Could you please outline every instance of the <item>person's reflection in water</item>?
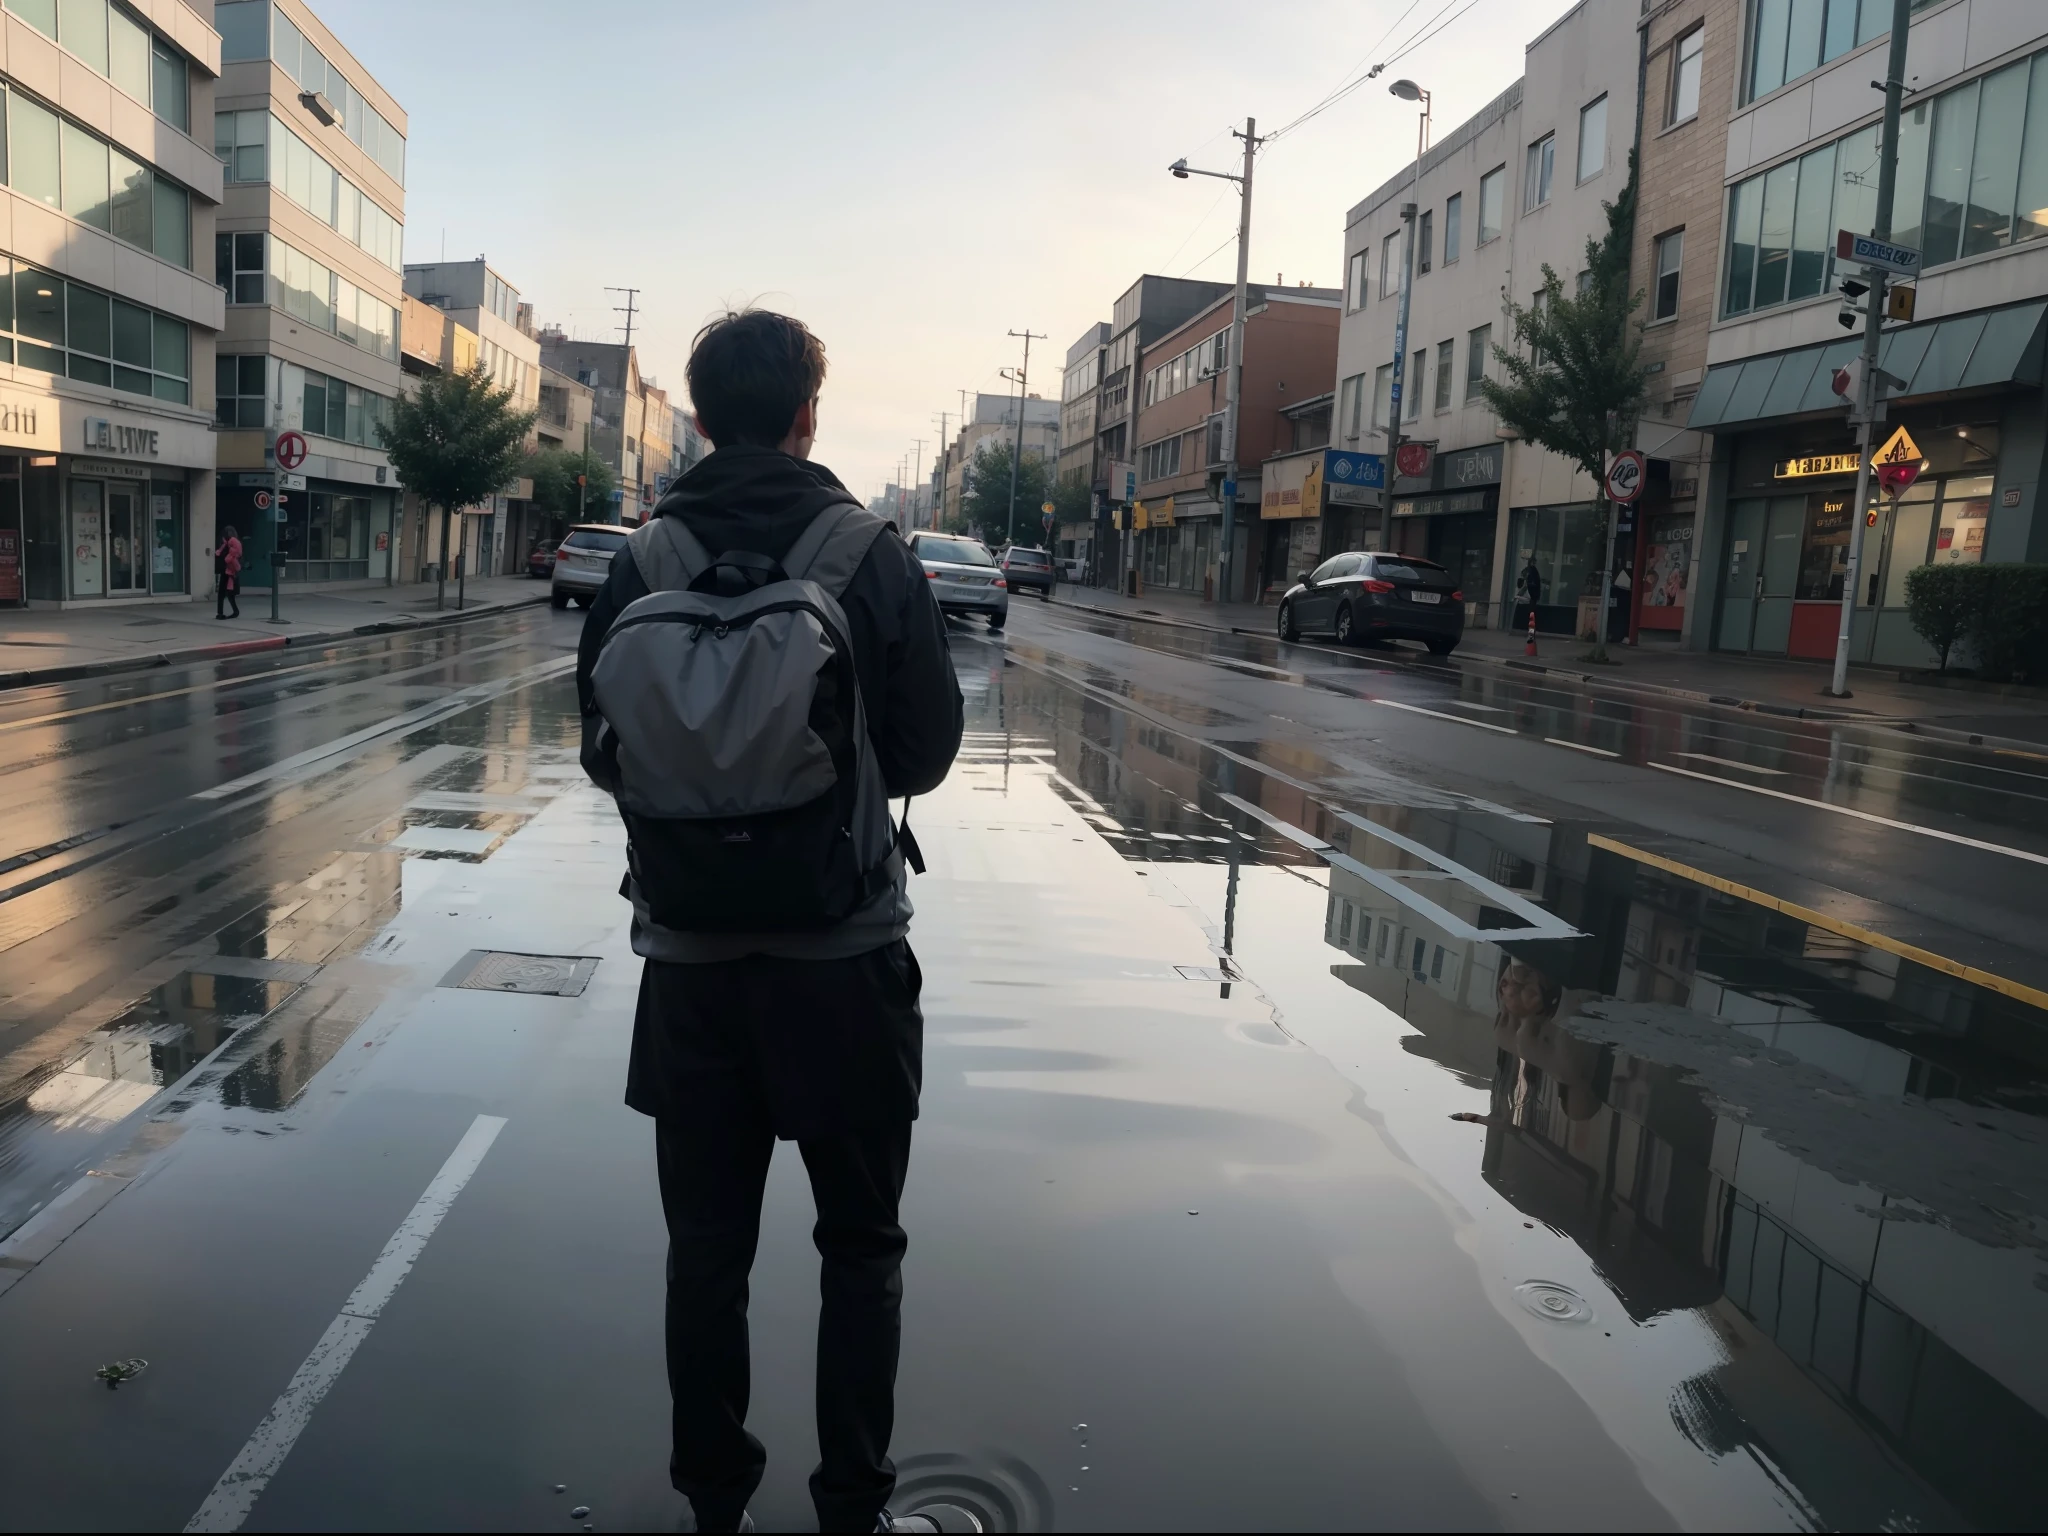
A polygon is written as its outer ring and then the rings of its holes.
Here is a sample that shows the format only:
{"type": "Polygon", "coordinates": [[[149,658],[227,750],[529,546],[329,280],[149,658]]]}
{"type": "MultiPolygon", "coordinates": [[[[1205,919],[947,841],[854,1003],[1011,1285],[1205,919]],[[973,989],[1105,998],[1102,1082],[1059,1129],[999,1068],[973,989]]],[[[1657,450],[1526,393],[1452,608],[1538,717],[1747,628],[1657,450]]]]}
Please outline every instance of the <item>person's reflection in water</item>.
{"type": "Polygon", "coordinates": [[[1561,985],[1521,959],[1510,959],[1497,980],[1494,1034],[1499,1053],[1490,1114],[1454,1113],[1453,1120],[1492,1126],[1534,1129],[1532,1119],[1546,1078],[1555,1086],[1557,1102],[1569,1121],[1586,1121],[1598,1113],[1601,1099],[1596,1085],[1603,1055],[1599,1048],[1572,1035],[1558,1022],[1564,991],[1561,985]]]}

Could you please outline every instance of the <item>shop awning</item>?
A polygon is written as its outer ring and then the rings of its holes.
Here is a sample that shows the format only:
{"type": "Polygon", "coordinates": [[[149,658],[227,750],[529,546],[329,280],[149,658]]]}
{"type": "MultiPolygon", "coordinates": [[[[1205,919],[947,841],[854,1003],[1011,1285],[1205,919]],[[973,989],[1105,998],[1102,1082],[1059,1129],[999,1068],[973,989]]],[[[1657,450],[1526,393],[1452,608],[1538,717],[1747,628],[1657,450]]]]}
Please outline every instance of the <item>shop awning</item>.
{"type": "MultiPolygon", "coordinates": [[[[2043,372],[2044,330],[2048,330],[2048,303],[2038,301],[1902,327],[1883,336],[1879,366],[1909,383],[1889,398],[1900,400],[2010,384],[2041,385],[2043,372]]],[[[1745,424],[1843,408],[1831,387],[1833,373],[1859,353],[1862,343],[1859,334],[1836,341],[1714,366],[1708,370],[1686,424],[1693,430],[1722,430],[1745,424]]]]}

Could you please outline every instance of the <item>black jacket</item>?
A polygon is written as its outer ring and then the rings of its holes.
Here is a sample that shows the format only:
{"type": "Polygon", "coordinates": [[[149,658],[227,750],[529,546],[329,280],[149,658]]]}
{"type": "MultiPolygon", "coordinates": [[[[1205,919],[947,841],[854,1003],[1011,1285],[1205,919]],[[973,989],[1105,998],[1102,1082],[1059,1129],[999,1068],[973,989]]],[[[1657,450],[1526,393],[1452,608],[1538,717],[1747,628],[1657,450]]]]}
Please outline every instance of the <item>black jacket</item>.
{"type": "MultiPolygon", "coordinates": [[[[963,706],[943,618],[918,561],[898,537],[878,536],[841,599],[876,757],[891,798],[927,793],[941,783],[957,752],[963,731],[963,706]]],[[[712,554],[741,550],[780,560],[816,514],[835,502],[855,500],[829,470],[771,449],[735,446],[716,450],[676,482],[654,510],[658,516],[678,516],[712,554]]],[[[582,632],[576,676],[583,722],[583,764],[595,780],[605,783],[604,767],[593,748],[596,718],[591,677],[603,640],[621,612],[649,591],[630,553],[613,558],[608,581],[592,603],[582,632]]]]}

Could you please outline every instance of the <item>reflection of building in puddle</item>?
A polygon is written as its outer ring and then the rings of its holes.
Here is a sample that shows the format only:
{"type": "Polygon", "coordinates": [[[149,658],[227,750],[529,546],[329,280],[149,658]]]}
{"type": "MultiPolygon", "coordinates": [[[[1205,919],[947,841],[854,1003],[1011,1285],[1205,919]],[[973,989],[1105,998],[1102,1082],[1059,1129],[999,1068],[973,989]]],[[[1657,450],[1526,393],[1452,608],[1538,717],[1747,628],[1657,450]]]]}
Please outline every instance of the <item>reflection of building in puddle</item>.
{"type": "MultiPolygon", "coordinates": [[[[1347,956],[1332,972],[1397,1012],[1420,1033],[1402,1044],[1491,1090],[1480,1159],[1485,1178],[1519,1209],[1577,1241],[1639,1323],[1676,1308],[1698,1308],[1728,1346],[1728,1363],[1687,1384],[1673,1417],[1711,1455],[1740,1450],[1788,1476],[1822,1521],[1837,1526],[2031,1523],[2048,1435],[2048,1301],[2041,1255],[2048,1229],[2008,1163],[2035,1150],[2031,1139],[1998,1137],[1993,1108],[1939,1120],[1947,1105],[2034,1103],[2043,1018],[2010,1000],[1719,893],[1609,857],[1569,857],[1569,835],[1557,830],[1568,856],[1535,873],[1551,905],[1589,933],[1576,943],[1506,944],[1460,937],[1338,867],[1332,870],[1324,939],[1347,956]],[[1986,1190],[2008,1189],[2010,1241],[1975,1242],[1967,1214],[1898,1204],[1899,1160],[1954,1158],[1950,1135],[1972,1135],[1986,1190]],[[1875,1150],[1834,1133],[1836,1105],[1926,1136],[1926,1144],[1875,1150]],[[1677,1018],[1734,1064],[1726,1082],[1678,1046],[1677,1018]]],[[[1479,928],[1476,901],[1449,888],[1454,916],[1479,928]]]]}
{"type": "Polygon", "coordinates": [[[119,1123],[189,1071],[240,1030],[274,1008],[292,989],[287,982],[186,971],[152,992],[147,998],[97,1031],[79,1051],[47,1073],[36,1076],[16,1104],[44,1120],[44,1129],[101,1131],[119,1123]]]}
{"type": "Polygon", "coordinates": [[[316,985],[305,987],[260,1027],[228,1047],[217,1064],[219,1098],[227,1107],[276,1112],[287,1108],[375,1008],[381,994],[364,987],[328,987],[316,985]]]}

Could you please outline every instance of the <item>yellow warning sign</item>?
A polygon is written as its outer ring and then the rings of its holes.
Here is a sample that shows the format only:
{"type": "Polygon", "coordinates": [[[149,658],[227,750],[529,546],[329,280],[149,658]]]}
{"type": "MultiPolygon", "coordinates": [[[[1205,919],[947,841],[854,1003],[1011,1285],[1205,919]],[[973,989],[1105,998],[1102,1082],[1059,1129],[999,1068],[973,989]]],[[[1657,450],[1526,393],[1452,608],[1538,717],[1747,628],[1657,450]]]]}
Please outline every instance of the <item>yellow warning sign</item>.
{"type": "Polygon", "coordinates": [[[1922,452],[1902,424],[1875,454],[1872,461],[1874,465],[1917,463],[1922,459],[1922,452]]]}

